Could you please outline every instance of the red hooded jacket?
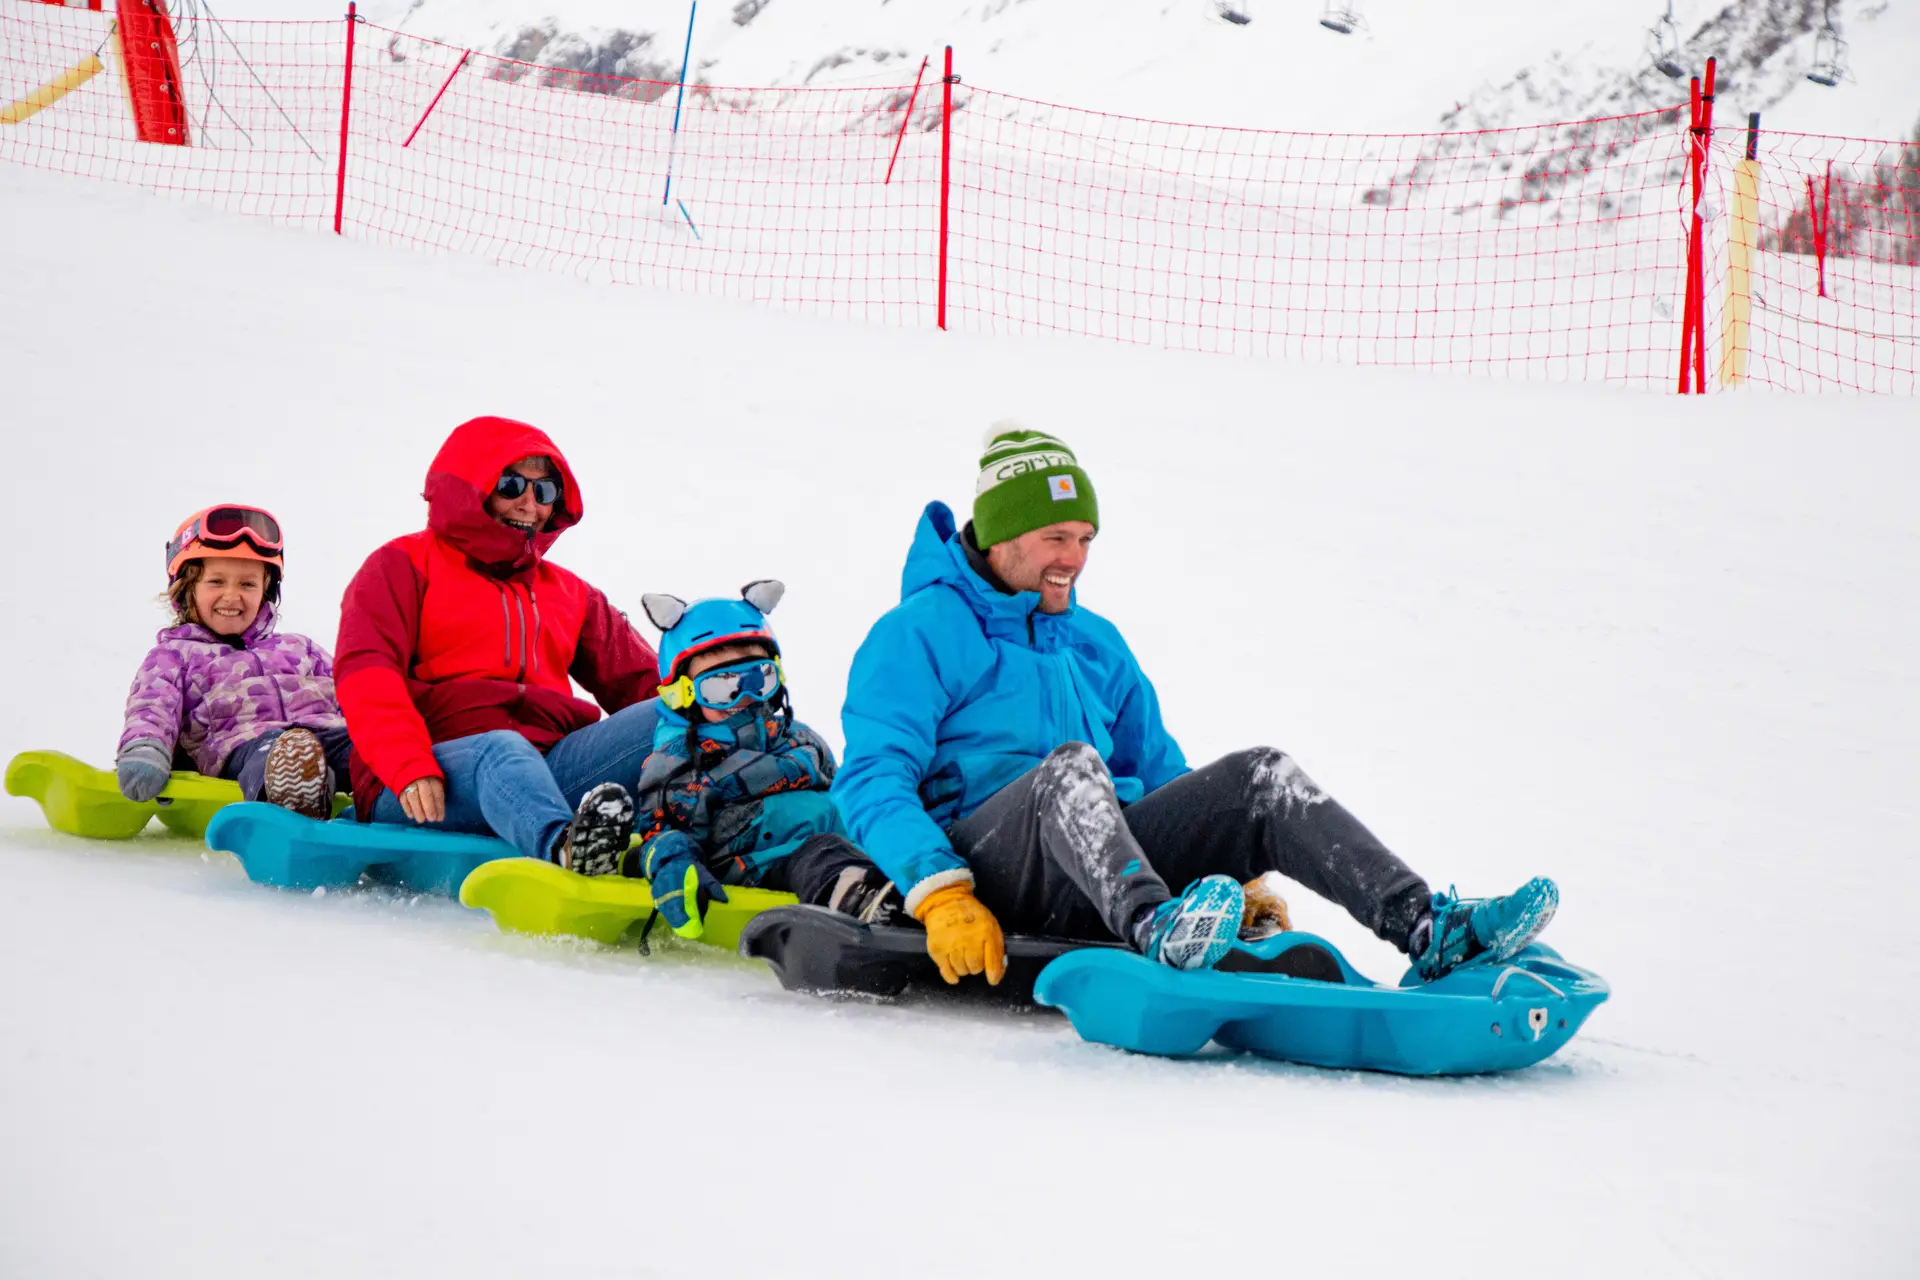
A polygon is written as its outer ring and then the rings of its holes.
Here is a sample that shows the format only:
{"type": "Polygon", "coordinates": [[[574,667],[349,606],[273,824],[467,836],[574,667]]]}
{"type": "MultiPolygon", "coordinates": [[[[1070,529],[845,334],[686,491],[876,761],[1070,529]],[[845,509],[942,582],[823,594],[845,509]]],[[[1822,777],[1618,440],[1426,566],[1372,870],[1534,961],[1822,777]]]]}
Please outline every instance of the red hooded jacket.
{"type": "Polygon", "coordinates": [[[544,433],[525,423],[483,416],[454,429],[431,464],[427,475],[428,529],[387,542],[367,559],[345,591],[334,667],[337,694],[353,741],[353,782],[358,814],[367,821],[382,786],[397,791],[423,777],[443,777],[431,745],[496,729],[515,729],[543,751],[599,718],[599,709],[573,696],[571,681],[578,681],[609,713],[656,695],[659,680],[656,653],[602,593],[544,558],[556,537],[584,513],[579,486],[565,458],[544,433]],[[503,469],[532,454],[549,457],[565,488],[545,530],[525,535],[489,517],[484,505],[503,469]]]}

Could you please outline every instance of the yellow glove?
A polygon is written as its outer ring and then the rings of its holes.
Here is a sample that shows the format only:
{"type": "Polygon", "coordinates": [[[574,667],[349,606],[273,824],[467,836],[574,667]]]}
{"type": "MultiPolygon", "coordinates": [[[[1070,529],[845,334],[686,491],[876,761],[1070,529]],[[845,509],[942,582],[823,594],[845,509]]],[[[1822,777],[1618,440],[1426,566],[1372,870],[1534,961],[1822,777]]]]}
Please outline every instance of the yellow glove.
{"type": "Polygon", "coordinates": [[[993,914],[975,898],[970,884],[953,884],[931,893],[921,902],[914,915],[926,928],[928,953],[936,962],[946,983],[957,984],[963,975],[985,974],[990,984],[998,985],[1006,974],[1005,947],[1002,931],[993,914]]]}

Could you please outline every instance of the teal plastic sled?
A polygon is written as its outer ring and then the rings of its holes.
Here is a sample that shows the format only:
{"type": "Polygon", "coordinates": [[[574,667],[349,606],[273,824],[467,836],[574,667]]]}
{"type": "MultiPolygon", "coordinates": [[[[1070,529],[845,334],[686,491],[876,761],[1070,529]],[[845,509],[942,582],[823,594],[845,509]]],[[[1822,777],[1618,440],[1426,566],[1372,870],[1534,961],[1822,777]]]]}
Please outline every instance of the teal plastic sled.
{"type": "Polygon", "coordinates": [[[239,803],[220,810],[208,825],[205,839],[211,849],[233,853],[255,883],[296,890],[352,887],[364,879],[417,892],[456,897],[469,873],[484,862],[519,856],[515,849],[494,837],[438,832],[394,824],[360,823],[348,817],[322,823],[265,803],[239,803]]]}
{"type": "Polygon", "coordinates": [[[1037,980],[1035,999],[1064,1011],[1082,1038],[1138,1052],[1174,1056],[1196,1054],[1210,1042],[1265,1057],[1328,1068],[1373,1070],[1412,1075],[1469,1074],[1515,1070],[1543,1061],[1566,1044],[1609,993],[1608,984],[1592,972],[1567,963],[1552,948],[1535,943],[1505,965],[1468,965],[1432,983],[1420,984],[1410,973],[1399,988],[1378,985],[1356,972],[1332,944],[1312,934],[1293,932],[1235,948],[1216,970],[1183,972],[1113,948],[1076,950],[1051,962],[1037,980]]]}

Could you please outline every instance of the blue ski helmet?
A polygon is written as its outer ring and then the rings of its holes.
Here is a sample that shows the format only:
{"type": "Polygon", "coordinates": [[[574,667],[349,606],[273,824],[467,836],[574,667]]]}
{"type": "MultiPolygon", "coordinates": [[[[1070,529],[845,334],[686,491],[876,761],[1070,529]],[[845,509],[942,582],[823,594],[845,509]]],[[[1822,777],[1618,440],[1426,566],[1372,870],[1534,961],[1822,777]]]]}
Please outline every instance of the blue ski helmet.
{"type": "Polygon", "coordinates": [[[766,646],[775,658],[780,656],[779,644],[766,617],[778,604],[786,590],[781,582],[769,579],[752,582],[743,587],[739,598],[709,598],[691,604],[671,595],[652,593],[642,596],[642,608],[662,634],[658,657],[663,686],[679,677],[683,663],[698,653],[733,643],[755,642],[766,646]]]}

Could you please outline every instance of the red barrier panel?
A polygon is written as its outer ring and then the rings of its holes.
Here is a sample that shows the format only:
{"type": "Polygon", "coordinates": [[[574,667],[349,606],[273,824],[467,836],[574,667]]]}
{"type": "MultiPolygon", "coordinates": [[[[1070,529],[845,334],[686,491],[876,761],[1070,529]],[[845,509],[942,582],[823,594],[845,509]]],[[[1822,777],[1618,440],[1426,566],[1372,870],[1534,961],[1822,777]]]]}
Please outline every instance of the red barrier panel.
{"type": "Polygon", "coordinates": [[[125,85],[138,138],[142,142],[181,146],[191,144],[175,30],[165,5],[158,0],[116,0],[117,46],[121,50],[125,85]]]}

